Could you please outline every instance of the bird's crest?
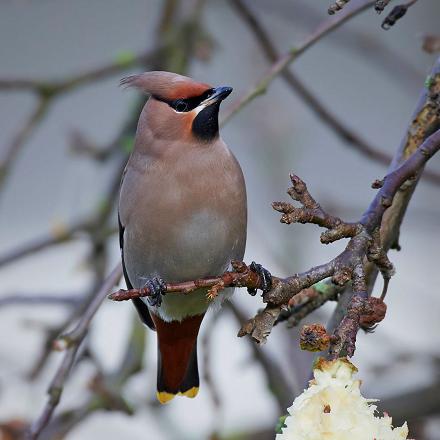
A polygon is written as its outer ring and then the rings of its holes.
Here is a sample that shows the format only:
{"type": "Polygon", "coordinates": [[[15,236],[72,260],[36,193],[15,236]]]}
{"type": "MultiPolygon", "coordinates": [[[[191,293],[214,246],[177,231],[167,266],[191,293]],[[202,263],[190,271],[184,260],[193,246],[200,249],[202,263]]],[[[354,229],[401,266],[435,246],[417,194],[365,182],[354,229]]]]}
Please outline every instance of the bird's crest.
{"type": "Polygon", "coordinates": [[[190,78],[185,76],[169,72],[161,71],[152,71],[135,75],[131,75],[120,80],[120,85],[125,88],[132,87],[136,88],[144,92],[160,98],[170,100],[182,98],[188,98],[200,95],[212,87],[209,84],[197,82],[190,78]]]}

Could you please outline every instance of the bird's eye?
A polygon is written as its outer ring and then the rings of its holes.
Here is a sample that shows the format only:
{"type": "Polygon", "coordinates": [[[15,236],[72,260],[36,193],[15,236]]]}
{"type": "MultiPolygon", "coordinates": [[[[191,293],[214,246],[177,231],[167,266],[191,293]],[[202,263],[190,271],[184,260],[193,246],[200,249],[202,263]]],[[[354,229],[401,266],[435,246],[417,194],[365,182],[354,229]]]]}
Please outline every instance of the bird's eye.
{"type": "Polygon", "coordinates": [[[188,107],[188,105],[185,101],[181,100],[177,100],[174,106],[174,107],[177,112],[183,112],[187,111],[188,107]]]}

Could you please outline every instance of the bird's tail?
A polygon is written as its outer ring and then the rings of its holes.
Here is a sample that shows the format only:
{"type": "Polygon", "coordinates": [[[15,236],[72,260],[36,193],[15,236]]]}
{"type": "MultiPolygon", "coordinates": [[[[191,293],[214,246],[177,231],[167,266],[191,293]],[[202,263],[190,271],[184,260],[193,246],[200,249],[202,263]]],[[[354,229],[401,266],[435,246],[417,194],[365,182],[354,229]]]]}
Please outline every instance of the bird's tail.
{"type": "Polygon", "coordinates": [[[178,321],[165,322],[156,315],[152,315],[157,330],[158,340],[158,350],[157,397],[160,403],[166,403],[175,397],[175,395],[182,395],[192,398],[197,395],[199,387],[199,379],[197,357],[197,338],[199,329],[204,315],[198,315],[186,318],[180,322],[178,321]]]}

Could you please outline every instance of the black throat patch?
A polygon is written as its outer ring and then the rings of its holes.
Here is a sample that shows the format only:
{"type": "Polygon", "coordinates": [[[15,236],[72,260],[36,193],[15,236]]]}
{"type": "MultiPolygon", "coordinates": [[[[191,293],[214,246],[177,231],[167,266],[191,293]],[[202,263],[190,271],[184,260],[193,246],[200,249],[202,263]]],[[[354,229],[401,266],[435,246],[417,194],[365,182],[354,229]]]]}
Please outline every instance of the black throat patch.
{"type": "Polygon", "coordinates": [[[218,115],[219,113],[220,101],[217,101],[200,111],[193,121],[192,126],[192,131],[195,137],[203,141],[208,142],[218,137],[219,133],[218,115]]]}

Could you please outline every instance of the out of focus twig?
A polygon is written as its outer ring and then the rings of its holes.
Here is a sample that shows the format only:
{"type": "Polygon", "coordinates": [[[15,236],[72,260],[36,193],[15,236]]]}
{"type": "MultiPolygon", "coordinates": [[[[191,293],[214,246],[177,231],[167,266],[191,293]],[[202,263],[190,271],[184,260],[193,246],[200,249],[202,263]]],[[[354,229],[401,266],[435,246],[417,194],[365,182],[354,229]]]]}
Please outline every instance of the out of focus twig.
{"type": "Polygon", "coordinates": [[[440,52],[440,35],[425,35],[422,40],[423,41],[422,45],[422,49],[426,52],[430,54],[434,54],[435,53],[440,52]]]}
{"type": "Polygon", "coordinates": [[[22,258],[33,254],[54,245],[64,243],[73,239],[77,233],[88,231],[92,223],[90,219],[76,221],[68,226],[60,225],[56,226],[51,233],[42,236],[32,240],[29,242],[16,247],[9,252],[7,252],[0,256],[0,267],[5,266],[22,258]]]}
{"type": "Polygon", "coordinates": [[[217,367],[216,363],[212,361],[213,349],[214,346],[213,341],[213,334],[220,316],[218,313],[212,316],[205,326],[202,336],[201,344],[203,356],[203,363],[204,367],[203,372],[203,379],[208,389],[214,412],[216,416],[210,429],[211,433],[209,437],[211,440],[219,437],[219,433],[221,426],[221,420],[222,402],[220,393],[215,378],[216,377],[214,369],[217,367]]]}
{"type": "MultiPolygon", "coordinates": [[[[282,413],[291,401],[293,396],[297,394],[299,390],[294,389],[290,386],[290,382],[282,370],[279,364],[270,356],[262,350],[262,349],[249,338],[249,346],[255,359],[262,370],[266,378],[268,388],[277,402],[279,413],[282,413]]],[[[241,327],[246,321],[246,317],[244,313],[236,303],[229,301],[225,305],[231,312],[241,327]]]]}
{"type": "Polygon", "coordinates": [[[390,2],[392,0],[376,0],[375,5],[375,9],[378,14],[381,14],[390,2]]]}
{"type": "Polygon", "coordinates": [[[153,63],[157,58],[166,49],[162,47],[161,48],[141,54],[130,54],[132,53],[123,54],[117,59],[97,68],[93,68],[82,73],[63,79],[42,80],[13,78],[0,78],[0,90],[9,91],[27,91],[32,92],[41,97],[48,98],[52,98],[58,95],[72,91],[77,88],[119,73],[138,65],[153,63]]]}
{"type": "Polygon", "coordinates": [[[145,350],[146,332],[139,320],[137,315],[133,315],[131,332],[127,339],[125,351],[117,368],[110,373],[106,373],[99,369],[89,386],[92,395],[77,408],[70,408],[53,417],[50,424],[46,427],[41,436],[42,440],[54,440],[63,438],[73,429],[96,411],[119,411],[131,415],[135,412],[136,408],[127,401],[124,396],[124,387],[129,379],[143,369],[143,361],[145,350]]]}
{"type": "Polygon", "coordinates": [[[347,21],[373,5],[374,1],[361,0],[352,8],[348,8],[338,16],[329,18],[321,23],[314,32],[313,32],[300,44],[281,56],[272,65],[267,73],[261,77],[257,84],[253,87],[239,99],[235,103],[227,112],[223,117],[222,124],[226,123],[229,119],[257,97],[258,96],[265,93],[272,81],[279,75],[294,61],[299,58],[302,54],[328,34],[339,27],[347,21]]]}
{"type": "Polygon", "coordinates": [[[64,385],[66,380],[75,361],[78,350],[87,333],[91,321],[103,301],[115,284],[117,284],[122,275],[122,269],[121,264],[118,264],[109,275],[94,298],[92,302],[74,329],[70,332],[60,337],[60,340],[66,345],[64,357],[48,389],[49,399],[38,418],[32,424],[30,428],[28,438],[31,439],[37,439],[39,435],[51,419],[52,415],[60,400],[64,385]]]}
{"type": "MultiPolygon", "coordinates": [[[[370,159],[387,166],[391,163],[392,157],[375,146],[372,145],[348,127],[345,123],[329,110],[297,76],[288,68],[288,67],[279,74],[285,81],[288,86],[308,105],[320,119],[325,124],[342,140],[356,151],[370,159]]],[[[280,57],[275,45],[270,36],[256,16],[243,0],[230,0],[231,5],[235,8],[240,16],[253,32],[264,54],[270,62],[276,62],[280,57]]],[[[423,180],[440,186],[440,175],[427,169],[423,174],[423,180]]]]}
{"type": "Polygon", "coordinates": [[[331,4],[331,5],[328,9],[328,14],[331,15],[332,15],[341,10],[351,1],[349,0],[336,0],[335,2],[331,4]]]}
{"type": "Polygon", "coordinates": [[[32,92],[37,95],[38,103],[28,120],[23,124],[21,129],[6,148],[0,157],[0,189],[3,184],[15,161],[24,145],[28,140],[35,129],[47,114],[54,100],[61,95],[74,90],[79,87],[106,77],[120,72],[137,65],[151,62],[159,56],[165,49],[161,47],[158,50],[138,55],[127,54],[120,58],[103,66],[96,68],[62,80],[42,80],[11,78],[0,78],[0,91],[25,91],[32,92]]]}
{"type": "Polygon", "coordinates": [[[381,25],[382,29],[389,30],[399,20],[406,14],[409,8],[417,2],[417,0],[411,0],[404,4],[396,5],[387,16],[384,20],[381,25]]]}
{"type": "MultiPolygon", "coordinates": [[[[384,30],[388,30],[400,19],[405,15],[408,9],[419,0],[410,0],[406,3],[395,6],[387,16],[383,22],[381,26],[384,30]]],[[[335,0],[328,9],[329,15],[333,15],[337,12],[342,10],[348,3],[349,5],[350,0],[335,0]]],[[[378,14],[382,13],[387,6],[390,2],[390,0],[375,0],[375,9],[378,14]]]]}
{"type": "Polygon", "coordinates": [[[53,295],[35,293],[31,294],[14,293],[4,297],[0,297],[0,307],[21,304],[28,306],[43,305],[66,305],[70,306],[79,304],[80,302],[84,300],[83,296],[80,294],[61,294],[53,295]]]}
{"type": "Polygon", "coordinates": [[[28,140],[37,126],[43,119],[46,115],[49,108],[49,98],[41,98],[35,108],[31,113],[27,120],[23,123],[21,127],[10,143],[0,154],[0,190],[4,182],[11,167],[18,156],[21,149],[28,140]]]}

